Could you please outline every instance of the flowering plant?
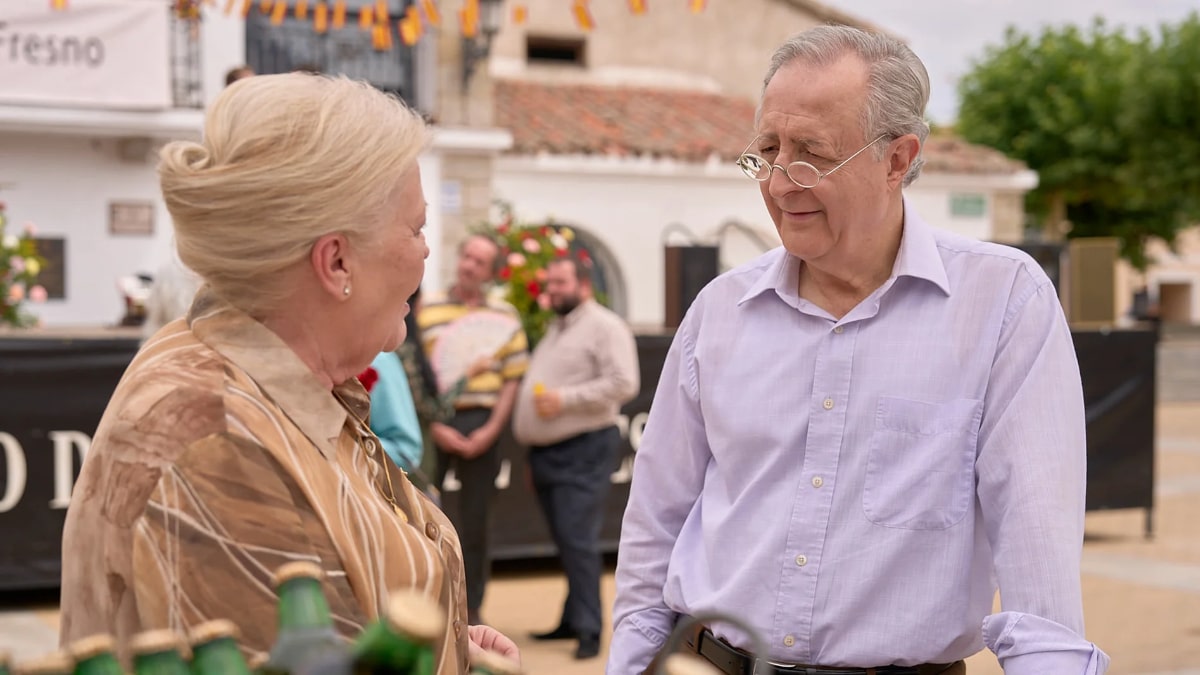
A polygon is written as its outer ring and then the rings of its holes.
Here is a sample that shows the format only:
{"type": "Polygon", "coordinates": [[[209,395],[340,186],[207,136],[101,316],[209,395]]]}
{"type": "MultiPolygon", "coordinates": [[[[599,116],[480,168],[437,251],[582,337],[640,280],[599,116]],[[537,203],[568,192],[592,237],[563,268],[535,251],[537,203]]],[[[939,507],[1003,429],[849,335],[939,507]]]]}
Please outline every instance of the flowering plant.
{"type": "Polygon", "coordinates": [[[515,307],[520,314],[523,327],[531,347],[540,340],[554,316],[548,296],[543,293],[549,262],[574,255],[576,263],[591,266],[591,258],[586,250],[572,245],[576,234],[568,227],[549,224],[535,225],[516,222],[509,207],[501,205],[501,218],[497,224],[485,227],[482,233],[493,238],[500,245],[503,264],[499,271],[499,279],[507,301],[515,307]]]}
{"type": "Polygon", "coordinates": [[[36,283],[38,275],[47,261],[37,255],[36,245],[33,239],[34,227],[28,223],[20,236],[6,233],[5,205],[0,201],[0,326],[28,327],[38,324],[38,318],[22,310],[22,302],[27,299],[38,303],[47,299],[47,290],[36,283]]]}

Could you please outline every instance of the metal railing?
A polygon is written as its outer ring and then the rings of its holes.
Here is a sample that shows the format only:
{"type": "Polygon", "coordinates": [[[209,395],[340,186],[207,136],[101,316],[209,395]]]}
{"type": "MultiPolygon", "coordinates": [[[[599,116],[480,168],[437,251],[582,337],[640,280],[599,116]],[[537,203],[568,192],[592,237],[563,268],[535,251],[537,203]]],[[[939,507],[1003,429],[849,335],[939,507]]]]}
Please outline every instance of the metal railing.
{"type": "MultiPolygon", "coordinates": [[[[298,21],[293,18],[293,11],[280,25],[272,25],[267,15],[252,10],[246,21],[246,57],[248,65],[258,74],[282,73],[300,69],[316,70],[323,73],[340,74],[368,81],[381,90],[395,94],[412,104],[415,97],[415,50],[395,37],[390,48],[379,50],[372,45],[371,34],[358,28],[359,15],[352,3],[343,29],[316,33],[311,21],[298,21]]],[[[392,16],[400,16],[410,0],[390,0],[392,16]]]]}
{"type": "Polygon", "coordinates": [[[204,102],[202,75],[201,30],[201,21],[182,19],[172,12],[170,42],[171,82],[174,107],[180,108],[203,108],[204,102]]]}

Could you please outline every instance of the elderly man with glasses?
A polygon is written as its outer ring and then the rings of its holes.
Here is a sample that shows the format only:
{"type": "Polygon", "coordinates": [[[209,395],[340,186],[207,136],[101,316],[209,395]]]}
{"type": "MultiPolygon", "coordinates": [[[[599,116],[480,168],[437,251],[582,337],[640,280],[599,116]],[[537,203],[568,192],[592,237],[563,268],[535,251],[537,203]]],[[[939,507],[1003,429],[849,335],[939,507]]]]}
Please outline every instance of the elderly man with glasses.
{"type": "Polygon", "coordinates": [[[778,48],[767,73],[753,140],[736,163],[757,182],[783,246],[718,278],[699,295],[675,335],[638,453],[619,552],[609,675],[653,672],[673,630],[681,649],[696,653],[723,673],[889,675],[965,674],[964,659],[988,646],[1009,675],[1099,675],[1107,668],[1108,657],[1084,637],[1080,576],[1085,487],[1084,405],[1071,335],[1052,283],[1032,259],[1014,249],[934,230],[904,200],[903,190],[919,175],[930,81],[923,64],[905,45],[887,36],[826,25],[798,35],[778,48]],[[998,586],[1002,611],[991,611],[998,586]]]}

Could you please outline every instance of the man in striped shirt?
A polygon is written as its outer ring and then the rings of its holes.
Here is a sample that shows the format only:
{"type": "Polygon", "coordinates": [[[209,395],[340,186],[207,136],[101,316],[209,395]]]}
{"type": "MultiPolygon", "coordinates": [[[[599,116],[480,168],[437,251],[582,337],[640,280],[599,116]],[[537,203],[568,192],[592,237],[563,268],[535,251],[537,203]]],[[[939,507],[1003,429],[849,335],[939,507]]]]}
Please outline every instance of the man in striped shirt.
{"type": "Polygon", "coordinates": [[[461,485],[458,513],[453,518],[462,544],[467,585],[468,613],[471,621],[477,622],[490,569],[489,542],[489,519],[500,462],[497,442],[511,415],[518,385],[528,362],[527,341],[515,308],[497,297],[489,297],[488,289],[500,261],[500,249],[494,241],[481,235],[472,235],[460,245],[455,282],[446,294],[426,300],[418,318],[425,342],[425,348],[442,390],[455,382],[480,357],[493,356],[492,366],[468,379],[466,387],[454,401],[455,416],[446,423],[431,424],[431,434],[439,452],[437,485],[441,485],[450,468],[461,485]]]}

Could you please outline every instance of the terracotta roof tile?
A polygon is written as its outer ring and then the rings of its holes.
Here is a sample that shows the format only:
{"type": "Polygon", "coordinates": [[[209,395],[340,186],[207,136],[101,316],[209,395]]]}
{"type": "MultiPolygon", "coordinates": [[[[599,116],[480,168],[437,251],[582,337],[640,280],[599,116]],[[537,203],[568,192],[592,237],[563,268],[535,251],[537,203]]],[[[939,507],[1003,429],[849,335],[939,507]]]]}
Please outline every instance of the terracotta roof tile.
{"type": "Polygon", "coordinates": [[[514,136],[513,152],[522,153],[645,155],[671,157],[688,161],[704,161],[714,154],[724,159],[733,159],[743,150],[753,129],[754,105],[741,99],[707,93],[662,89],[609,87],[592,85],[555,85],[513,80],[497,80],[495,88],[496,124],[511,130],[514,136]]]}
{"type": "MultiPolygon", "coordinates": [[[[495,81],[495,124],[511,130],[514,138],[513,154],[595,154],[625,156],[646,155],[698,162],[705,161],[714,155],[723,160],[733,160],[745,147],[752,132],[755,105],[743,99],[708,93],[676,90],[571,84],[548,84],[530,81],[499,79],[495,81]]],[[[1026,166],[990,148],[974,145],[952,136],[931,136],[925,145],[926,171],[933,173],[1015,173],[1026,166]]]]}

